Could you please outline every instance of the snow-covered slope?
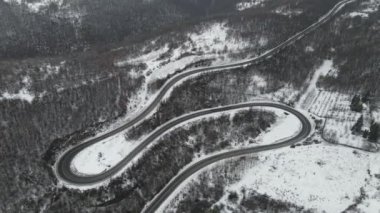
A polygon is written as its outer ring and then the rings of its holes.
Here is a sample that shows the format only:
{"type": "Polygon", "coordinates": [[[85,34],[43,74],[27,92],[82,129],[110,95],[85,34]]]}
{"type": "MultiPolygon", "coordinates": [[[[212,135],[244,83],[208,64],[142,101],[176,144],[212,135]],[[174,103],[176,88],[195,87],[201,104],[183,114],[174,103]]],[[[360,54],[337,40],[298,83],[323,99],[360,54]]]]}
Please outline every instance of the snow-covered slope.
{"type": "MultiPolygon", "coordinates": [[[[346,148],[334,146],[327,146],[325,144],[297,147],[294,149],[289,149],[275,150],[270,152],[260,153],[257,164],[247,169],[241,180],[238,182],[229,186],[226,191],[232,191],[240,193],[242,188],[256,191],[261,194],[266,194],[272,198],[285,201],[320,212],[324,211],[329,212],[341,212],[355,202],[362,192],[369,196],[360,204],[360,208],[368,212],[378,212],[380,199],[379,193],[374,186],[378,186],[380,180],[374,176],[379,175],[380,171],[377,163],[380,159],[380,154],[376,154],[361,152],[346,148]]],[[[224,194],[226,195],[218,202],[227,205],[235,205],[229,201],[227,197],[229,193],[224,194]]]]}
{"type": "MultiPolygon", "coordinates": [[[[143,49],[141,54],[134,57],[130,57],[116,61],[115,66],[124,66],[130,64],[135,65],[144,64],[145,66],[142,74],[146,77],[148,82],[164,78],[178,70],[184,68],[190,64],[200,60],[210,59],[214,59],[222,56],[226,56],[230,53],[237,53],[252,45],[247,41],[229,36],[229,32],[231,29],[224,22],[208,24],[200,27],[193,32],[186,33],[186,41],[175,48],[170,48],[168,43],[162,46],[149,51],[148,49],[143,49]]],[[[265,38],[261,38],[258,42],[258,45],[265,46],[267,42],[265,38]]],[[[229,62],[228,58],[224,58],[223,62],[225,63],[229,62]]],[[[153,39],[152,44],[154,45],[156,41],[153,39]]]]}

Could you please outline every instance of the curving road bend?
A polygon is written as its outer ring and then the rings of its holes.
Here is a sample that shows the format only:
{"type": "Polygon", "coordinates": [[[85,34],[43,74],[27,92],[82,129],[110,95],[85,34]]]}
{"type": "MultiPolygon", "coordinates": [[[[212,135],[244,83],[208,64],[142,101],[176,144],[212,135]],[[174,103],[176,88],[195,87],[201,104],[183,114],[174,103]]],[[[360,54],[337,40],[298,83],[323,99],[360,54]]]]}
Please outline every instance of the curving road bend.
{"type": "MultiPolygon", "coordinates": [[[[105,171],[105,172],[94,175],[82,176],[77,174],[71,170],[71,163],[77,152],[71,152],[71,150],[61,157],[56,166],[56,172],[60,179],[68,183],[75,185],[89,185],[97,183],[109,178],[116,174],[120,171],[149,145],[169,130],[174,127],[187,122],[192,119],[213,113],[222,112],[238,109],[242,109],[252,107],[271,107],[281,109],[293,114],[299,118],[303,126],[303,131],[306,130],[308,134],[312,129],[307,126],[311,126],[309,121],[303,114],[288,106],[279,103],[269,102],[249,102],[232,105],[230,105],[202,110],[187,114],[171,120],[159,127],[148,136],[133,150],[123,159],[113,167],[105,171]]],[[[299,142],[297,140],[292,140],[291,143],[299,142]]],[[[271,148],[278,148],[275,144],[271,148]]]]}
{"type": "Polygon", "coordinates": [[[176,83],[190,76],[205,72],[217,71],[245,66],[258,63],[272,56],[299,39],[300,39],[327,21],[338,12],[346,5],[356,0],[343,0],[337,4],[327,13],[316,22],[300,32],[291,37],[279,45],[265,52],[257,57],[225,65],[194,69],[178,74],[169,79],[160,90],[154,100],[135,117],[125,124],[115,129],[96,138],[91,139],[72,148],[63,153],[58,159],[55,165],[55,172],[58,178],[64,182],[75,185],[91,185],[106,180],[122,170],[126,165],[146,147],[152,142],[168,130],[173,127],[194,118],[212,113],[226,111],[234,109],[265,106],[279,108],[293,114],[299,118],[303,125],[302,131],[295,137],[277,144],[237,150],[213,156],[196,163],[190,167],[170,182],[161,192],[145,209],[146,212],[154,212],[158,207],[181,182],[196,171],[206,166],[219,160],[282,147],[298,142],[307,137],[312,130],[311,125],[307,118],[295,109],[278,103],[266,102],[259,102],[243,103],[198,111],[174,119],[162,125],[153,132],[137,147],[126,157],[116,165],[105,172],[95,175],[82,176],[77,174],[71,170],[71,163],[77,154],[86,148],[107,138],[123,131],[135,125],[145,119],[160,103],[164,97],[176,83]]]}
{"type": "Polygon", "coordinates": [[[284,147],[288,146],[301,141],[307,138],[311,133],[313,129],[312,125],[307,117],[306,117],[300,112],[295,109],[285,105],[276,103],[264,102],[262,103],[252,103],[248,105],[253,106],[261,106],[278,108],[293,114],[301,121],[302,127],[301,131],[297,135],[293,137],[274,144],[252,147],[239,149],[213,155],[195,163],[179,174],[168,183],[155,198],[151,201],[147,205],[143,212],[148,213],[155,212],[160,206],[170,195],[182,182],[201,169],[209,165],[221,160],[230,158],[237,157],[260,152],[284,147]]]}

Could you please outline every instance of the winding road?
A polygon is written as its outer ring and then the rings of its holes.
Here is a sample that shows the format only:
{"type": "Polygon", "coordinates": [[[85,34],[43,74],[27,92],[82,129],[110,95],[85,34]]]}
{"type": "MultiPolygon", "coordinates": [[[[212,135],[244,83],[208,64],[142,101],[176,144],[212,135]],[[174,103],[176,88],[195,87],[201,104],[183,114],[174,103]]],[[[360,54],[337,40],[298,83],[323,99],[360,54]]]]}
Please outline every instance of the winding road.
{"type": "Polygon", "coordinates": [[[254,102],[252,103],[247,103],[234,105],[232,106],[239,107],[271,107],[278,108],[293,114],[301,121],[302,127],[301,131],[297,135],[293,137],[274,144],[244,148],[213,155],[195,163],[190,166],[185,170],[174,178],[161,191],[146,207],[143,212],[155,212],[160,206],[181,183],[193,174],[205,167],[211,164],[224,159],[235,157],[242,156],[255,153],[279,148],[283,147],[288,146],[301,141],[305,139],[309,136],[312,131],[312,125],[309,120],[300,112],[295,109],[283,104],[268,102],[254,102]]]}
{"type": "Polygon", "coordinates": [[[180,81],[190,76],[205,72],[218,71],[240,67],[258,63],[272,56],[318,27],[327,21],[345,6],[356,0],[344,0],[335,5],[330,11],[323,16],[316,22],[300,32],[291,37],[279,45],[254,58],[233,63],[226,65],[194,69],[184,72],[178,74],[169,79],[163,86],[150,104],[145,108],[135,117],[125,124],[109,132],[80,144],[64,152],[58,159],[55,165],[55,172],[59,180],[69,184],[81,186],[92,185],[110,178],[119,172],[144,149],[150,144],[165,133],[170,129],[180,124],[195,118],[213,113],[221,112],[252,107],[271,107],[281,109],[293,114],[302,122],[302,130],[294,137],[275,144],[241,149],[226,152],[206,158],[192,165],[173,179],[165,187],[144,209],[145,212],[154,212],[167,197],[187,178],[202,168],[215,162],[223,159],[245,155],[287,146],[305,139],[312,132],[312,126],[309,120],[300,112],[288,106],[279,103],[267,102],[254,102],[242,103],[197,111],[171,120],[156,129],[122,160],[113,167],[102,173],[94,175],[77,175],[71,168],[71,163],[77,154],[86,148],[105,139],[123,131],[137,124],[149,116],[157,107],[173,86],[180,81]]]}

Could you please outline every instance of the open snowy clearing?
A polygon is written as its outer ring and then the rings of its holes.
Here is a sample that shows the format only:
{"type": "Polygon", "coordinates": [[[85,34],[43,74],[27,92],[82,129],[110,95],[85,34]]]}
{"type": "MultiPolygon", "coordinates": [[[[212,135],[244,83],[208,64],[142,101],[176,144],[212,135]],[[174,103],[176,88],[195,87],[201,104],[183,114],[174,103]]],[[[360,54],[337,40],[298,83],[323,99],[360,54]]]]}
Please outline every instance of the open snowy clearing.
{"type": "MultiPolygon", "coordinates": [[[[380,167],[377,166],[380,159],[380,154],[375,154],[358,151],[353,151],[352,149],[334,146],[329,146],[325,144],[314,145],[297,147],[294,149],[284,149],[261,153],[258,154],[258,162],[246,170],[240,181],[227,187],[226,192],[233,191],[238,193],[240,198],[242,197],[241,192],[243,188],[256,191],[261,194],[266,194],[272,198],[293,203],[300,206],[320,212],[324,211],[333,213],[342,211],[356,202],[355,201],[360,195],[362,187],[368,196],[363,203],[360,208],[366,209],[365,212],[378,212],[380,201],[379,191],[373,186],[379,186],[380,179],[375,176],[380,174],[380,167]]],[[[228,201],[228,192],[219,202],[227,205],[236,205],[228,201]]]]}
{"type": "Polygon", "coordinates": [[[132,150],[138,145],[138,141],[126,141],[126,140],[123,134],[118,134],[100,143],[95,144],[89,148],[78,154],[74,159],[72,163],[72,169],[77,172],[81,174],[91,175],[98,174],[110,168],[115,165],[120,161],[132,150]]]}
{"type": "Polygon", "coordinates": [[[332,60],[324,60],[322,64],[314,73],[312,77],[308,83],[308,87],[307,87],[305,92],[304,93],[301,97],[298,103],[298,107],[307,110],[318,93],[317,86],[317,82],[321,75],[322,76],[326,76],[333,68],[333,64],[332,60]]]}
{"type": "Polygon", "coordinates": [[[302,125],[298,118],[292,114],[285,113],[283,110],[280,110],[267,108],[265,110],[267,111],[271,111],[275,113],[277,117],[277,121],[276,122],[270,129],[265,132],[261,133],[256,139],[260,145],[264,145],[271,144],[278,142],[281,140],[287,139],[292,137],[299,133],[299,132],[302,128],[302,125]]]}
{"type": "Polygon", "coordinates": [[[324,127],[323,134],[324,138],[331,142],[369,150],[375,150],[377,146],[369,142],[360,135],[353,135],[351,129],[360,116],[363,115],[364,119],[364,129],[368,129],[371,121],[371,116],[368,107],[364,104],[364,109],[362,113],[352,111],[350,108],[351,101],[354,94],[343,93],[336,91],[328,91],[317,87],[318,79],[322,76],[335,76],[337,72],[333,65],[333,61],[329,60],[324,60],[321,66],[317,69],[309,81],[304,93],[300,98],[296,106],[309,112],[321,118],[325,118],[326,123],[324,127]]]}
{"type": "Polygon", "coordinates": [[[355,122],[349,121],[344,121],[333,119],[328,119],[326,122],[325,129],[323,135],[329,142],[348,145],[354,147],[361,148],[367,150],[373,150],[375,151],[377,149],[378,145],[368,141],[367,139],[363,138],[361,134],[359,135],[355,135],[351,133],[351,129],[355,122]]]}
{"type": "Polygon", "coordinates": [[[364,105],[364,109],[362,113],[351,111],[350,106],[351,100],[353,95],[336,92],[321,90],[320,89],[317,95],[312,104],[309,108],[309,112],[315,115],[326,119],[326,123],[324,127],[323,133],[323,137],[330,142],[347,145],[368,150],[376,150],[376,145],[363,138],[361,134],[357,135],[353,135],[351,129],[357,121],[361,115],[363,115],[364,121],[363,129],[369,129],[369,126],[372,119],[368,107],[364,105]]]}

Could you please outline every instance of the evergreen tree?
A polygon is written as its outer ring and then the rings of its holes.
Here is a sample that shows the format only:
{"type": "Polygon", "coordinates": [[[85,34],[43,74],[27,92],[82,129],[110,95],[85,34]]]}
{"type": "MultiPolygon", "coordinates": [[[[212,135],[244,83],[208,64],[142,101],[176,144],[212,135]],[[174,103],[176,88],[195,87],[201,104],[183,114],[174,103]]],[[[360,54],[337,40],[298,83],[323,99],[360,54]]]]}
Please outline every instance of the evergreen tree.
{"type": "Polygon", "coordinates": [[[368,91],[363,95],[362,100],[363,104],[364,103],[369,101],[370,95],[370,91],[368,91]]]}
{"type": "Polygon", "coordinates": [[[363,116],[360,116],[359,118],[352,128],[352,130],[351,128],[353,134],[358,133],[360,133],[363,125],[363,116]]]}
{"type": "Polygon", "coordinates": [[[373,142],[377,142],[377,141],[379,137],[379,124],[375,122],[374,122],[371,124],[369,136],[369,140],[373,142]]]}
{"type": "Polygon", "coordinates": [[[364,139],[365,138],[368,138],[369,134],[369,132],[366,128],[366,130],[364,130],[362,135],[364,139]]]}
{"type": "Polygon", "coordinates": [[[352,111],[361,112],[363,108],[362,102],[360,96],[361,95],[355,95],[352,100],[351,103],[350,107],[352,111]]]}

